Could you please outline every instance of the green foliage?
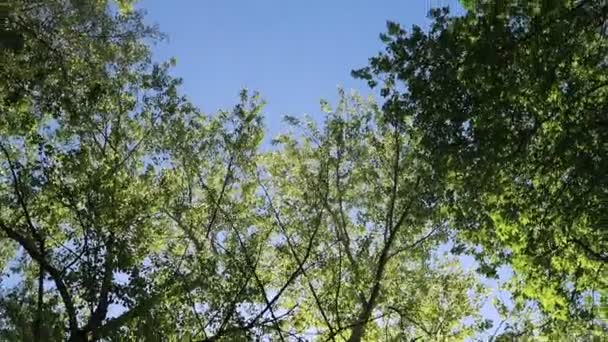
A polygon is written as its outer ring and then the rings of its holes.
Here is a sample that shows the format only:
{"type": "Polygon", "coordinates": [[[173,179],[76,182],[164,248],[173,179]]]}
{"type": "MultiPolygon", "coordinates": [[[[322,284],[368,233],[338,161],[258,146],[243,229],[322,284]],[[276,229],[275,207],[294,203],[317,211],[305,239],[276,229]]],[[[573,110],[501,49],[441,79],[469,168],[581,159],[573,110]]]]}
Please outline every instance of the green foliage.
{"type": "Polygon", "coordinates": [[[543,311],[556,319],[567,320],[574,316],[593,320],[597,300],[591,307],[581,304],[607,288],[608,233],[597,224],[606,214],[608,151],[605,114],[608,93],[605,58],[608,46],[605,34],[605,3],[589,1],[556,1],[538,10],[527,1],[511,1],[499,6],[489,2],[479,2],[477,10],[462,17],[449,17],[446,10],[434,10],[431,14],[433,23],[427,33],[415,26],[409,34],[395,23],[389,23],[387,33],[382,36],[387,46],[386,51],[371,59],[368,67],[353,72],[354,76],[367,80],[372,87],[378,85],[385,99],[384,109],[406,113],[414,123],[412,133],[420,139],[421,154],[426,156],[444,184],[442,201],[448,206],[451,224],[459,231],[459,240],[469,245],[469,252],[477,255],[484,272],[492,276],[499,265],[508,264],[516,271],[510,288],[519,301],[535,300],[543,311]]]}
{"type": "Polygon", "coordinates": [[[287,306],[296,305],[293,316],[288,321],[302,333],[313,327],[323,340],[335,338],[358,342],[364,335],[366,340],[462,340],[476,333],[475,324],[465,325],[462,320],[467,317],[474,321],[481,319],[477,315],[483,292],[473,275],[459,269],[455,263],[445,257],[435,259],[436,247],[447,239],[444,211],[435,204],[433,179],[428,176],[428,165],[417,159],[413,149],[415,142],[406,135],[411,126],[395,117],[386,117],[375,104],[358,96],[342,94],[340,103],[333,110],[325,103],[321,104],[328,113],[322,128],[313,122],[288,118],[296,133],[279,137],[275,141],[282,148],[266,156],[268,168],[265,178],[269,210],[273,212],[279,229],[277,255],[291,269],[304,264],[302,255],[315,262],[303,274],[302,282],[290,289],[285,298],[287,306]],[[313,248],[304,250],[297,242],[310,240],[313,248]]]}
{"type": "Polygon", "coordinates": [[[180,81],[168,74],[173,63],[153,64],[145,40],[159,38],[159,33],[143,24],[141,14],[132,10],[116,11],[111,2],[54,1],[15,4],[15,14],[25,29],[23,51],[0,51],[0,218],[1,260],[5,273],[18,280],[11,285],[3,282],[0,328],[3,340],[125,341],[130,340],[163,341],[280,339],[314,333],[313,338],[358,341],[384,339],[461,340],[479,330],[475,324],[465,324],[465,318],[479,321],[478,311],[483,293],[474,275],[457,267],[457,263],[437,255],[437,245],[447,240],[446,213],[436,204],[434,179],[426,177],[430,168],[413,153],[416,140],[407,136],[410,126],[397,114],[387,118],[373,102],[344,94],[334,111],[328,103],[322,104],[328,118],[322,127],[293,118],[288,120],[299,133],[279,137],[276,151],[261,153],[263,104],[258,95],[243,91],[235,108],[209,115],[200,112],[179,93],[180,81]]]}
{"type": "Polygon", "coordinates": [[[321,101],[325,122],[288,117],[289,133],[276,137],[273,148],[263,152],[263,102],[256,93],[242,91],[233,109],[203,114],[179,92],[181,81],[169,73],[175,62],[153,63],[147,42],[162,36],[144,24],[132,1],[15,1],[13,15],[24,39],[22,51],[0,50],[0,266],[12,280],[0,283],[0,339],[10,341],[238,341],[242,340],[429,341],[461,341],[477,337],[493,325],[479,313],[488,293],[473,271],[463,269],[454,254],[441,252],[448,242],[457,244],[453,251],[476,254],[482,272],[494,276],[499,265],[508,263],[516,273],[507,286],[513,296],[512,304],[497,304],[506,328],[493,336],[498,340],[520,337],[553,340],[602,336],[606,296],[605,254],[607,239],[600,218],[606,207],[605,155],[605,40],[597,24],[597,7],[564,2],[551,13],[552,21],[541,19],[527,6],[513,6],[501,13],[487,5],[462,18],[449,18],[444,11],[434,11],[434,23],[427,33],[416,27],[410,35],[394,22],[381,37],[389,48],[356,74],[381,87],[384,105],[341,91],[338,104],[321,101]]]}
{"type": "Polygon", "coordinates": [[[460,2],[463,7],[464,8],[470,11],[475,9],[475,5],[478,0],[461,0],[460,2]]]}

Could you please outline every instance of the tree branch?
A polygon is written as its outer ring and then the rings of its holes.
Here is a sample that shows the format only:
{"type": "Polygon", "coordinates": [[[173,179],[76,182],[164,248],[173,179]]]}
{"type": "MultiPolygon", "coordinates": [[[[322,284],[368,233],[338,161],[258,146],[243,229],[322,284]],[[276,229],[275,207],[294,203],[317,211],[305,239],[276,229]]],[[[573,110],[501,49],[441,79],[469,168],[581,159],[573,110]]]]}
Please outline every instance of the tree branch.
{"type": "Polygon", "coordinates": [[[4,222],[0,221],[0,228],[6,233],[8,237],[19,243],[27,252],[33,260],[37,261],[40,266],[47,271],[54,282],[64,303],[69,323],[69,328],[72,334],[78,332],[78,328],[76,312],[71,295],[69,292],[68,288],[63,280],[61,272],[49,263],[39,252],[32,241],[21,235],[7,226],[4,222]]]}
{"type": "MultiPolygon", "coordinates": [[[[410,207],[414,201],[414,197],[412,197],[407,205],[404,209],[398,221],[394,227],[386,227],[389,232],[388,240],[387,241],[382,249],[374,277],[374,283],[369,297],[359,315],[358,322],[360,323],[354,325],[351,335],[348,341],[351,342],[359,342],[363,337],[366,325],[376,304],[380,292],[382,280],[387,263],[389,259],[389,254],[398,232],[409,212],[410,207]]],[[[417,189],[420,181],[419,177],[414,188],[417,189]]]]}
{"type": "MultiPolygon", "coordinates": [[[[305,270],[304,265],[297,253],[295,247],[279,214],[265,186],[259,181],[260,184],[268,201],[271,210],[277,224],[281,229],[286,238],[287,243],[291,254],[298,266],[305,270]]],[[[328,317],[323,308],[320,299],[310,281],[305,271],[304,275],[307,279],[307,285],[313,296],[316,305],[319,310],[324,321],[329,330],[333,333],[333,328],[329,321],[328,317]]],[[[309,242],[313,242],[314,239],[320,226],[321,221],[322,209],[316,219],[317,223],[313,235],[309,242]]]]}
{"type": "Polygon", "coordinates": [[[96,330],[101,324],[106,317],[108,309],[110,303],[109,298],[109,292],[112,284],[114,267],[114,244],[115,242],[113,234],[109,238],[106,249],[107,249],[105,260],[103,277],[100,291],[98,304],[95,310],[91,316],[88,322],[82,330],[86,332],[92,331],[94,337],[96,334],[96,330]]]}
{"type": "Polygon", "coordinates": [[[174,284],[163,290],[159,290],[156,294],[152,295],[146,299],[142,300],[139,304],[115,318],[111,319],[97,329],[96,334],[96,338],[102,338],[117,330],[144,312],[148,311],[164,298],[177,295],[183,292],[191,291],[193,289],[198,285],[198,279],[191,274],[186,277],[186,281],[174,284]]]}

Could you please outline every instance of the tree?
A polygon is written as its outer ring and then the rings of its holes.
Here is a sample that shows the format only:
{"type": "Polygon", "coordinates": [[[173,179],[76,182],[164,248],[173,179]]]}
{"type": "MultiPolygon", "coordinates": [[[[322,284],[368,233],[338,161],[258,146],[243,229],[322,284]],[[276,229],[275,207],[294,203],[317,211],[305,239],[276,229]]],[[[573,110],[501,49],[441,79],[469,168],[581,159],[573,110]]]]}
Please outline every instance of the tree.
{"type": "Polygon", "coordinates": [[[605,2],[583,1],[557,1],[541,3],[511,2],[479,2],[476,11],[461,17],[450,17],[445,9],[432,11],[432,26],[427,33],[415,26],[409,34],[396,23],[389,23],[387,33],[380,36],[386,44],[386,51],[371,59],[368,67],[353,72],[354,76],[367,80],[372,87],[380,84],[385,109],[404,112],[414,123],[411,135],[419,137],[421,150],[444,185],[442,201],[450,207],[450,224],[458,230],[459,250],[477,254],[482,270],[492,277],[499,265],[508,264],[516,271],[510,286],[520,307],[529,299],[537,301],[543,311],[560,320],[576,316],[590,322],[597,317],[598,294],[608,287],[606,268],[608,244],[608,232],[601,222],[606,216],[608,137],[606,127],[607,70],[605,61],[608,44],[605,33],[607,8],[605,2]]]}
{"type": "MultiPolygon", "coordinates": [[[[185,167],[175,170],[172,165],[186,152],[211,157],[195,167],[226,174],[224,182],[217,183],[217,173],[195,174],[201,182],[208,181],[207,196],[217,196],[230,180],[258,139],[257,105],[243,97],[243,104],[213,119],[201,114],[178,93],[179,80],[168,75],[169,64],[152,64],[145,39],[157,37],[156,31],[144,25],[138,12],[115,13],[106,2],[57,1],[15,3],[13,19],[23,33],[25,46],[21,51],[2,50],[2,77],[0,109],[0,223],[3,262],[10,262],[18,280],[15,290],[3,294],[3,313],[2,330],[13,339],[47,340],[60,330],[59,340],[83,341],[129,333],[139,322],[158,323],[161,328],[196,319],[196,311],[189,306],[177,315],[168,316],[167,306],[179,299],[176,308],[183,308],[189,302],[185,299],[211,271],[199,272],[198,263],[190,262],[187,271],[180,267],[184,258],[192,258],[186,230],[178,230],[174,208],[183,197],[188,184],[180,182],[180,176],[191,170],[185,167]],[[234,162],[225,165],[227,152],[234,162]]],[[[205,295],[220,301],[245,275],[230,279],[230,273],[242,273],[237,259],[228,254],[214,266],[204,260],[208,255],[200,253],[201,267],[224,267],[223,271],[214,273],[218,279],[205,295]]],[[[214,213],[225,201],[221,196],[209,205],[208,213],[214,213]]],[[[208,231],[215,228],[215,216],[211,216],[208,231]]],[[[217,313],[225,309],[226,300],[220,308],[212,307],[217,313]]],[[[208,218],[201,212],[200,220],[208,218]]]]}
{"type": "Polygon", "coordinates": [[[396,112],[385,118],[374,104],[343,95],[337,110],[329,114],[323,129],[310,124],[301,134],[279,137],[280,148],[273,152],[261,152],[263,103],[258,96],[243,91],[235,108],[209,115],[200,112],[179,93],[180,80],[170,76],[171,63],[154,64],[145,41],[160,37],[154,29],[146,26],[139,11],[117,11],[106,1],[53,0],[40,2],[15,2],[12,15],[25,40],[22,51],[0,50],[0,262],[13,282],[3,282],[0,303],[0,336],[9,341],[177,340],[224,341],[261,338],[287,339],[324,338],[331,340],[394,339],[462,339],[480,329],[478,309],[483,294],[475,276],[440,255],[436,247],[447,238],[445,213],[438,204],[428,166],[410,153],[417,141],[407,136],[410,128],[396,112]]]}
{"type": "Polygon", "coordinates": [[[302,138],[292,135],[283,135],[275,141],[284,147],[269,155],[267,179],[270,183],[267,190],[269,210],[274,213],[279,232],[278,259],[306,269],[300,284],[289,291],[286,300],[299,306],[292,319],[294,327],[317,330],[324,340],[378,340],[437,339],[460,340],[473,334],[482,323],[477,313],[483,293],[473,274],[464,273],[444,258],[437,259],[436,247],[447,238],[444,212],[437,204],[434,194],[434,183],[426,164],[416,159],[413,150],[414,141],[408,137],[409,125],[400,113],[385,115],[374,103],[342,94],[340,102],[334,111],[324,104],[327,114],[324,126],[320,128],[311,120],[302,122],[291,117],[288,121],[300,129],[302,138]],[[315,249],[303,251],[298,241],[314,241],[315,249]],[[316,265],[305,267],[301,256],[310,254],[316,265]],[[475,324],[465,325],[462,320],[466,317],[473,318],[475,324]]]}
{"type": "Polygon", "coordinates": [[[449,18],[446,12],[435,12],[435,22],[428,34],[417,28],[410,36],[394,23],[383,37],[389,49],[356,75],[383,84],[384,106],[342,92],[335,110],[323,101],[324,123],[287,117],[291,132],[276,138],[274,148],[263,151],[263,100],[244,90],[233,109],[203,114],[180,93],[180,80],[169,73],[174,61],[153,64],[147,41],[162,38],[127,1],[15,1],[10,22],[23,38],[22,50],[0,50],[0,266],[9,279],[0,286],[0,339],[11,341],[83,341],[166,340],[225,341],[262,339],[347,341],[380,340],[465,340],[490,327],[479,312],[486,294],[475,273],[463,269],[454,255],[441,251],[448,242],[477,253],[486,274],[502,263],[510,263],[518,273],[512,280],[515,307],[501,309],[508,329],[495,338],[530,337],[562,338],[566,328],[580,336],[605,333],[605,327],[592,320],[598,290],[606,290],[603,268],[606,238],[599,218],[606,208],[599,199],[605,192],[605,134],[602,113],[605,106],[605,40],[598,22],[604,9],[591,3],[562,4],[545,19],[522,5],[499,9],[486,5],[462,18],[449,18]],[[537,300],[548,315],[540,315],[528,298],[537,300]],[[580,28],[583,43],[565,33],[580,28]],[[493,63],[508,60],[507,67],[493,63]]]}

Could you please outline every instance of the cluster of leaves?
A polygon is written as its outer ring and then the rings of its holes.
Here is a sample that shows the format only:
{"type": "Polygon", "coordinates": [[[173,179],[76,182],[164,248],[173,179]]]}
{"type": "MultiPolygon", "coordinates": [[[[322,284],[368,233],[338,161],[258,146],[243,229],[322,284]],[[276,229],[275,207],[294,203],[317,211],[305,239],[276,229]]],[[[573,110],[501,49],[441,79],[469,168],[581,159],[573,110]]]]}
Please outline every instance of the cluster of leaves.
{"type": "Polygon", "coordinates": [[[389,23],[387,33],[382,35],[386,50],[370,60],[370,66],[353,72],[355,77],[366,79],[372,87],[379,86],[386,101],[384,109],[411,113],[415,136],[419,137],[421,150],[444,183],[443,200],[449,208],[450,223],[459,233],[457,249],[477,255],[483,273],[495,277],[498,266],[508,264],[515,272],[510,287],[519,308],[523,309],[527,300],[537,301],[542,311],[561,321],[579,318],[597,325],[598,299],[607,289],[608,231],[605,225],[608,191],[608,143],[606,114],[608,89],[606,22],[608,9],[605,3],[592,1],[506,2],[478,1],[475,10],[462,17],[449,17],[446,8],[432,11],[433,24],[427,33],[415,26],[410,34],[395,23],[389,23]]]}

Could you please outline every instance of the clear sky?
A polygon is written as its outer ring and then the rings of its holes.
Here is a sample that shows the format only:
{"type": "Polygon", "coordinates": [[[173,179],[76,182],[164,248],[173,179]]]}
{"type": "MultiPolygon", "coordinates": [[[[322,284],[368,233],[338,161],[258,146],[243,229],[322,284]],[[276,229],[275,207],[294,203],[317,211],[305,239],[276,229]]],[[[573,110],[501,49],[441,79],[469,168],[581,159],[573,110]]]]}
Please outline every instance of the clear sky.
{"type": "Polygon", "coordinates": [[[364,81],[351,79],[350,70],[367,65],[367,59],[383,48],[378,35],[385,30],[387,20],[397,21],[407,28],[414,24],[424,26],[428,25],[427,13],[432,7],[448,5],[457,10],[461,10],[456,0],[238,0],[140,0],[139,7],[148,11],[147,22],[158,24],[161,31],[169,35],[169,41],[158,44],[154,49],[155,57],[160,60],[176,57],[178,62],[174,74],[184,78],[184,91],[204,112],[213,112],[221,108],[228,108],[236,102],[239,90],[243,88],[259,91],[267,102],[266,121],[270,136],[280,132],[282,115],[287,114],[299,116],[306,113],[314,116],[319,113],[319,100],[323,98],[334,102],[338,85],[348,89],[355,89],[364,94],[370,93],[364,81]]]}

